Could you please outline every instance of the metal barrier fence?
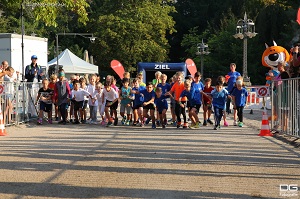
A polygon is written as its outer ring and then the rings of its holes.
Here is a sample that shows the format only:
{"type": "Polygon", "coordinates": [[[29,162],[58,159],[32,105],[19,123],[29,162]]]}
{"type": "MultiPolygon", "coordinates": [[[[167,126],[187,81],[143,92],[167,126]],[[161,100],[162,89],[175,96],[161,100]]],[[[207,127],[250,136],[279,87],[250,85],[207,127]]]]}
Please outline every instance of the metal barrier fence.
{"type": "Polygon", "coordinates": [[[3,116],[4,123],[6,126],[13,125],[17,125],[21,123],[28,122],[32,118],[37,117],[38,111],[35,105],[36,100],[39,88],[42,86],[40,83],[15,82],[14,82],[1,82],[0,85],[1,109],[3,116]]]}
{"type": "Polygon", "coordinates": [[[276,81],[273,81],[271,88],[272,110],[271,128],[276,131],[286,134],[293,137],[300,138],[300,78],[295,78],[291,79],[288,79],[276,81]]]}

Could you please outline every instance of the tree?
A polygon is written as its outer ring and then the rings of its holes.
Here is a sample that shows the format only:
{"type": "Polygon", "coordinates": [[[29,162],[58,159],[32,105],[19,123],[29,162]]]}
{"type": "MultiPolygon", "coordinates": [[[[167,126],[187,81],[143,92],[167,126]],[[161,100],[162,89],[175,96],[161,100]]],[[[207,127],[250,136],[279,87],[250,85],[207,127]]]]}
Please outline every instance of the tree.
{"type": "Polygon", "coordinates": [[[94,2],[99,6],[98,9],[93,11],[93,16],[97,15],[97,19],[91,23],[90,32],[96,32],[98,38],[92,48],[96,54],[94,57],[97,64],[101,66],[101,69],[107,69],[111,60],[116,59],[123,63],[127,71],[134,71],[137,63],[143,61],[162,62],[168,60],[168,51],[170,47],[166,38],[167,33],[172,34],[175,30],[173,29],[175,22],[169,14],[175,11],[174,8],[167,3],[163,3],[159,0],[143,1],[133,0],[129,1],[125,0],[105,0],[100,3],[96,1],[94,2]]]}

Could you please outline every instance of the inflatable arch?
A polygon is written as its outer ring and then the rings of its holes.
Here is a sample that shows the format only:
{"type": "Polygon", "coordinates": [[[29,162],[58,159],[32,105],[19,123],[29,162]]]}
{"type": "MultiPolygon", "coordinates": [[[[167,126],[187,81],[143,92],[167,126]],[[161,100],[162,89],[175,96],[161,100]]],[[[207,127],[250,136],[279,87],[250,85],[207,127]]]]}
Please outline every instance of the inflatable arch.
{"type": "Polygon", "coordinates": [[[155,72],[159,71],[167,75],[169,80],[177,71],[182,71],[184,74],[185,77],[187,74],[187,70],[186,63],[163,63],[145,62],[141,62],[139,63],[138,64],[138,72],[143,74],[143,82],[145,82],[152,81],[155,77],[155,72]]]}

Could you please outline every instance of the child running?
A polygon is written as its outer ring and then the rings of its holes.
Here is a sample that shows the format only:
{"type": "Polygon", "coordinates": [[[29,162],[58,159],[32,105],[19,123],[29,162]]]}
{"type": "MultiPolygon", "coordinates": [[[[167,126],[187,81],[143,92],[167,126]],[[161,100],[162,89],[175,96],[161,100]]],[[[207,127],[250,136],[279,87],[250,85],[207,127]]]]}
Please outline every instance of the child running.
{"type": "Polygon", "coordinates": [[[162,121],[162,128],[165,128],[167,123],[166,112],[168,108],[168,104],[166,100],[169,96],[165,95],[163,95],[162,89],[161,87],[157,87],[155,93],[155,98],[154,102],[156,107],[157,113],[158,111],[160,121],[162,121]]]}
{"type": "Polygon", "coordinates": [[[104,85],[105,88],[103,89],[102,98],[102,104],[106,103],[105,104],[105,115],[108,120],[107,127],[112,126],[113,122],[113,120],[110,114],[110,109],[112,112],[116,111],[118,104],[118,93],[111,87],[111,83],[110,81],[106,81],[104,85]]]}
{"type": "Polygon", "coordinates": [[[78,115],[78,111],[80,116],[81,120],[83,117],[84,97],[86,96],[90,96],[91,98],[91,94],[85,90],[81,88],[80,89],[80,85],[79,80],[75,79],[74,81],[73,79],[73,89],[71,93],[71,96],[72,102],[74,105],[74,115],[75,117],[74,124],[80,124],[79,118],[78,115]]]}
{"type": "Polygon", "coordinates": [[[181,124],[181,120],[180,115],[182,115],[184,121],[183,128],[187,128],[188,124],[186,118],[185,106],[182,107],[182,103],[183,105],[185,104],[187,100],[186,97],[182,97],[180,102],[179,99],[182,92],[185,88],[184,87],[183,76],[184,76],[182,72],[177,72],[176,75],[176,80],[169,93],[168,91],[168,95],[172,95],[174,92],[175,96],[175,98],[174,96],[176,102],[175,107],[175,112],[177,119],[177,128],[180,128],[181,124]]]}
{"type": "Polygon", "coordinates": [[[243,127],[243,110],[246,103],[246,101],[248,94],[247,90],[243,87],[243,78],[240,76],[239,76],[236,81],[236,89],[233,90],[231,94],[234,106],[234,110],[235,108],[237,111],[238,121],[239,119],[238,125],[239,127],[243,127]]]}
{"type": "MultiPolygon", "coordinates": [[[[201,105],[201,101],[199,95],[200,95],[199,91],[195,90],[198,88],[192,87],[192,83],[191,80],[187,79],[186,81],[185,79],[184,86],[185,90],[181,93],[179,100],[180,102],[182,97],[187,97],[187,98],[189,102],[187,106],[188,106],[189,110],[189,118],[191,119],[192,123],[190,127],[191,128],[199,128],[200,126],[199,118],[198,117],[198,113],[201,105]]],[[[183,109],[184,108],[184,104],[180,103],[180,105],[183,109]]]]}
{"type": "Polygon", "coordinates": [[[227,90],[223,88],[223,83],[221,82],[217,82],[215,90],[214,89],[211,93],[212,97],[212,102],[214,109],[215,123],[214,130],[220,129],[220,122],[223,116],[223,113],[226,107],[226,101],[228,96],[228,92],[227,90]]]}
{"type": "Polygon", "coordinates": [[[122,88],[119,91],[119,97],[121,101],[120,102],[121,107],[120,108],[120,114],[122,117],[123,118],[121,122],[123,126],[124,125],[129,126],[130,124],[132,107],[131,102],[132,98],[131,97],[131,87],[129,87],[129,81],[131,81],[127,78],[123,78],[122,82],[123,84],[122,88]],[[127,116],[126,118],[125,112],[126,111],[127,116]]]}
{"type": "Polygon", "coordinates": [[[148,82],[146,85],[146,90],[142,90],[141,93],[144,97],[143,108],[143,116],[148,119],[146,120],[145,124],[148,124],[152,119],[152,128],[154,129],[156,128],[155,119],[154,113],[155,109],[154,105],[155,93],[153,90],[154,88],[152,82],[148,82]],[[150,117],[148,114],[149,110],[150,112],[150,117]]]}
{"type": "Polygon", "coordinates": [[[40,104],[39,119],[38,118],[37,124],[42,124],[43,113],[44,111],[48,113],[48,123],[51,124],[52,124],[52,104],[53,90],[48,87],[49,83],[50,82],[46,79],[43,79],[42,83],[43,85],[43,87],[39,89],[36,104],[39,100],[40,104]]]}
{"type": "Polygon", "coordinates": [[[140,82],[138,78],[137,78],[133,80],[133,84],[132,93],[134,94],[133,107],[133,113],[134,119],[133,126],[136,126],[138,123],[138,118],[140,121],[140,125],[142,126],[144,125],[143,116],[143,108],[144,96],[140,92],[146,89],[144,86],[140,86],[139,83],[140,82]]]}
{"type": "MultiPolygon", "coordinates": [[[[203,122],[203,126],[207,126],[207,123],[212,124],[214,124],[213,123],[210,118],[212,112],[212,108],[211,99],[208,97],[204,95],[202,99],[203,103],[203,116],[204,120],[203,122]]],[[[211,85],[211,78],[206,78],[205,81],[205,85],[203,91],[207,95],[211,93],[214,89],[211,85]]]]}

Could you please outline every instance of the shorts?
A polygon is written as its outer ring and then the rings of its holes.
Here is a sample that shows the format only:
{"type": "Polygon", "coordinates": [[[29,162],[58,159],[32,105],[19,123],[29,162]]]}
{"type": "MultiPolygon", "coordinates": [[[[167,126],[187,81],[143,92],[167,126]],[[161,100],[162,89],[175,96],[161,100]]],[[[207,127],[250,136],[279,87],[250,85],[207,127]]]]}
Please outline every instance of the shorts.
{"type": "Polygon", "coordinates": [[[51,112],[52,110],[52,104],[46,104],[45,102],[41,101],[40,102],[40,110],[46,112],[51,112]]]}
{"type": "Polygon", "coordinates": [[[205,101],[203,102],[203,106],[206,106],[208,110],[212,110],[212,104],[205,101]]]}
{"type": "Polygon", "coordinates": [[[165,107],[163,108],[158,108],[157,110],[159,114],[162,114],[163,111],[169,109],[165,107]]]}
{"type": "Polygon", "coordinates": [[[74,110],[77,111],[80,109],[82,109],[84,104],[84,101],[75,101],[73,102],[74,106],[74,110]]]}
{"type": "Polygon", "coordinates": [[[126,114],[131,114],[132,108],[131,106],[127,106],[126,104],[121,104],[120,109],[120,113],[125,113],[126,110],[126,114]]]}
{"type": "Polygon", "coordinates": [[[89,100],[84,100],[83,107],[83,109],[87,109],[88,101],[89,100]]]}
{"type": "Polygon", "coordinates": [[[138,109],[144,106],[141,104],[137,104],[139,105],[135,105],[131,108],[134,110],[138,109]]]}
{"type": "Polygon", "coordinates": [[[194,109],[192,108],[196,109],[197,113],[199,113],[199,110],[201,106],[201,104],[196,104],[189,107],[192,109],[194,109]]]}
{"type": "Polygon", "coordinates": [[[143,109],[150,110],[148,109],[152,110],[155,110],[155,108],[153,104],[151,104],[153,103],[149,104],[145,106],[143,106],[143,109]]]}
{"type": "Polygon", "coordinates": [[[108,107],[112,110],[116,110],[118,107],[118,100],[116,101],[111,105],[107,104],[112,102],[113,101],[106,100],[105,107],[108,107]]]}

